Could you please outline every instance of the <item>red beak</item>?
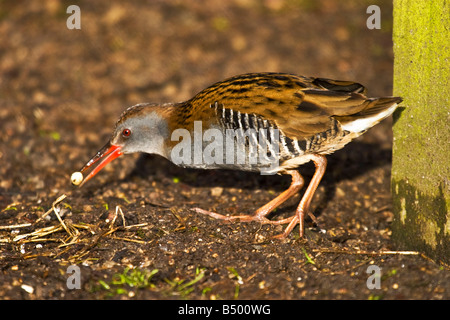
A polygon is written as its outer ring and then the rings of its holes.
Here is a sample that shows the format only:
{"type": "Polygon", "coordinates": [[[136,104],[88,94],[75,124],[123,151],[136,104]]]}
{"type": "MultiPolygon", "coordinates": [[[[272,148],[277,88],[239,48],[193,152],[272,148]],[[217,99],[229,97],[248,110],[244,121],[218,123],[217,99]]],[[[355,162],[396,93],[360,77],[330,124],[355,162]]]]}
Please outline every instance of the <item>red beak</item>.
{"type": "Polygon", "coordinates": [[[105,146],[98,151],[95,156],[90,159],[87,163],[80,171],[82,173],[88,169],[95,164],[98,163],[96,167],[87,175],[79,186],[81,187],[82,185],[93,177],[105,166],[110,162],[118,157],[123,154],[120,146],[112,145],[109,141],[105,146]]]}

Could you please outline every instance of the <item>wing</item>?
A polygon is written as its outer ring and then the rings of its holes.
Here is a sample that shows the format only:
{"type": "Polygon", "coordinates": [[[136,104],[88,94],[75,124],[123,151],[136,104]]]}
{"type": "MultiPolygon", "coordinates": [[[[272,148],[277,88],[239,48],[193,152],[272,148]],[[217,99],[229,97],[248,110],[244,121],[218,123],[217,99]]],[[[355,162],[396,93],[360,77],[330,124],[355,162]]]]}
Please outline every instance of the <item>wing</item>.
{"type": "Polygon", "coordinates": [[[234,77],[215,84],[202,91],[186,103],[186,108],[190,108],[190,113],[193,119],[201,119],[208,108],[219,104],[223,109],[232,110],[233,114],[253,115],[273,123],[289,137],[299,139],[307,139],[317,134],[329,130],[333,125],[333,117],[348,116],[359,113],[365,109],[371,101],[362,94],[367,90],[361,85],[354,82],[334,80],[322,78],[314,78],[278,73],[254,73],[234,77]]]}

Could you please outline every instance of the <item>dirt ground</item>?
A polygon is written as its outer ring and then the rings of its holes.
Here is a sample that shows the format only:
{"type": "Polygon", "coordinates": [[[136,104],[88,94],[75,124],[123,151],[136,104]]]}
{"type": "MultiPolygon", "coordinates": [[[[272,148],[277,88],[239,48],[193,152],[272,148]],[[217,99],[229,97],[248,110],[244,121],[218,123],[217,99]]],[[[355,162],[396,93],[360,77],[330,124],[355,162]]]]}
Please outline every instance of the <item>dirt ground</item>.
{"type": "MultiPolygon", "coordinates": [[[[392,205],[390,195],[392,119],[385,121],[343,149],[328,157],[329,166],[311,206],[319,221],[319,227],[307,219],[306,240],[298,240],[298,228],[285,240],[271,240],[271,236],[280,232],[283,227],[246,223],[224,223],[193,212],[192,208],[199,207],[227,214],[251,213],[288,187],[290,177],[270,176],[232,171],[206,171],[181,169],[159,157],[148,155],[132,155],[121,157],[81,188],[72,187],[69,179],[108,139],[116,119],[126,107],[141,102],[165,102],[186,100],[207,86],[226,77],[247,72],[276,71],[357,81],[367,86],[371,96],[392,95],[392,1],[235,0],[185,1],[80,1],[81,30],[69,30],[66,26],[68,1],[1,1],[0,9],[0,211],[0,299],[205,299],[448,299],[450,295],[450,267],[418,254],[405,252],[391,241],[392,205]],[[381,29],[368,30],[366,7],[376,3],[381,9],[381,29]]],[[[294,212],[302,192],[275,211],[274,218],[286,217],[294,212]]],[[[309,163],[300,169],[307,180],[311,178],[314,168],[309,163]]]]}

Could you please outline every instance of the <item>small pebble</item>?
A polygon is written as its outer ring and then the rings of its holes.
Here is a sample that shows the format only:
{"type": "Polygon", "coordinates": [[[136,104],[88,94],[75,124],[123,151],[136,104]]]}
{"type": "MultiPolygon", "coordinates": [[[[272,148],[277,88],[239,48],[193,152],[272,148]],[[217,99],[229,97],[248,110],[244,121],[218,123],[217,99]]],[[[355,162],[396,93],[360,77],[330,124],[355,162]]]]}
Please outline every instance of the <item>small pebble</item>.
{"type": "Polygon", "coordinates": [[[211,189],[211,196],[217,197],[222,195],[223,191],[223,188],[221,187],[215,187],[211,189]]]}
{"type": "Polygon", "coordinates": [[[34,288],[32,286],[24,284],[23,285],[22,283],[21,288],[24,290],[28,293],[31,294],[34,292],[34,288]]]}

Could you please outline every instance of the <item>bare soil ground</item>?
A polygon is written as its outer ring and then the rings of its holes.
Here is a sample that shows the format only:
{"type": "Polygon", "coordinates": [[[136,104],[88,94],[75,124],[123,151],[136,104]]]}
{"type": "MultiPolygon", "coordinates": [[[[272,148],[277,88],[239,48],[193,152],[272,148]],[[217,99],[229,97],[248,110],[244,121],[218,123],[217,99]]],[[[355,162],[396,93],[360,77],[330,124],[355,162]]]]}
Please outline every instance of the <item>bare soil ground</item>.
{"type": "MultiPolygon", "coordinates": [[[[399,250],[390,239],[393,216],[390,189],[392,122],[387,120],[342,150],[330,156],[328,169],[313,201],[313,210],[319,221],[319,227],[307,220],[306,240],[298,240],[298,228],[284,241],[270,239],[283,227],[246,223],[224,223],[195,213],[190,209],[198,207],[228,214],[251,213],[289,186],[289,177],[269,176],[231,171],[182,170],[161,158],[149,155],[131,155],[118,159],[82,188],[71,187],[69,178],[107,141],[116,119],[126,107],[141,102],[184,101],[213,82],[244,72],[277,71],[357,81],[367,86],[371,96],[392,95],[392,9],[390,1],[237,0],[124,2],[120,1],[81,1],[81,30],[68,30],[66,25],[68,1],[24,2],[2,1],[0,7],[0,211],[0,298],[5,299],[426,299],[449,299],[450,275],[448,266],[430,260],[419,254],[400,254],[390,251],[399,250]],[[380,30],[368,30],[366,8],[372,4],[380,5],[382,22],[380,30]],[[80,289],[71,289],[67,285],[70,264],[80,267],[80,289]],[[367,287],[370,265],[380,267],[380,289],[367,287]],[[62,194],[67,197],[55,203],[62,194]]],[[[276,219],[293,214],[302,192],[273,213],[276,219]]],[[[311,178],[314,167],[309,163],[300,169],[307,180],[311,178]]]]}

